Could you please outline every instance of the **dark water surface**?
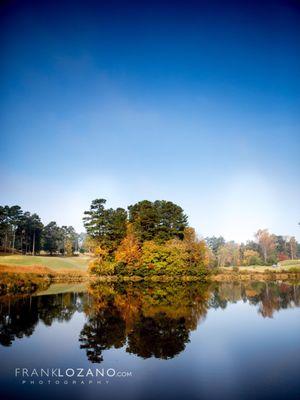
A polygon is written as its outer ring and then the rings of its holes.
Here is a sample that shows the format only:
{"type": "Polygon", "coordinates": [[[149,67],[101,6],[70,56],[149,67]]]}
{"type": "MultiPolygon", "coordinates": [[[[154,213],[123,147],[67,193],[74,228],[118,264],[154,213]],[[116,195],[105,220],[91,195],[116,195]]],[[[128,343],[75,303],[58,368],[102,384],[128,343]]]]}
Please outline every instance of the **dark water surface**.
{"type": "Polygon", "coordinates": [[[163,284],[104,284],[88,288],[87,290],[57,286],[39,295],[18,299],[8,298],[0,300],[0,383],[1,399],[147,399],[300,399],[300,284],[272,283],[235,283],[205,285],[197,283],[163,284]]]}

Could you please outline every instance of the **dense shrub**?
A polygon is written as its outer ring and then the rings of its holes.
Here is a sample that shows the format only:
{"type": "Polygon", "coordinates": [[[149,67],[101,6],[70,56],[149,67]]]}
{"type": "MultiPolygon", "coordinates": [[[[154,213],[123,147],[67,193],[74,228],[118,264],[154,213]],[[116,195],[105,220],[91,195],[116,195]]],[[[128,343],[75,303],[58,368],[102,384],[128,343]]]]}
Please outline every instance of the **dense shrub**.
{"type": "Polygon", "coordinates": [[[246,249],[244,252],[244,256],[243,263],[244,266],[259,265],[261,265],[263,262],[258,252],[250,249],[246,249]]]}
{"type": "Polygon", "coordinates": [[[20,274],[4,273],[0,273],[0,296],[8,294],[27,294],[34,293],[36,290],[46,288],[50,283],[50,279],[41,277],[36,274],[20,274]]]}
{"type": "Polygon", "coordinates": [[[96,275],[141,276],[139,277],[154,276],[200,276],[206,273],[206,268],[208,263],[207,250],[205,243],[197,238],[195,232],[192,228],[186,228],[184,239],[182,240],[175,238],[162,243],[155,241],[146,241],[141,244],[135,236],[131,225],[129,225],[126,237],[124,238],[116,252],[114,259],[109,259],[100,249],[97,253],[98,257],[91,262],[89,269],[90,273],[96,275]]]}
{"type": "Polygon", "coordinates": [[[115,264],[112,262],[104,260],[100,258],[96,258],[90,262],[89,269],[89,273],[93,275],[97,275],[102,276],[102,275],[107,276],[116,274],[115,273],[115,264]]]}

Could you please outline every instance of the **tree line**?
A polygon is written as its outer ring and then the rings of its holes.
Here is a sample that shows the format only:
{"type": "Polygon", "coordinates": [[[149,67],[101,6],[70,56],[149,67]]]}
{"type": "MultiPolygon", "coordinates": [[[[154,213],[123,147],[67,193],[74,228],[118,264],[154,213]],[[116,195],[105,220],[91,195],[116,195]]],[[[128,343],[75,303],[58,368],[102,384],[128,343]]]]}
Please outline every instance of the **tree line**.
{"type": "Polygon", "coordinates": [[[2,252],[9,253],[18,252],[24,254],[30,254],[34,255],[43,251],[51,255],[57,254],[66,255],[71,255],[79,251],[82,235],[77,234],[75,230],[72,226],[58,226],[56,222],[52,221],[46,225],[43,224],[37,213],[24,212],[19,205],[10,206],[0,206],[0,248],[2,252]]]}
{"type": "Polygon", "coordinates": [[[97,199],[92,202],[89,210],[85,211],[83,221],[87,233],[78,234],[72,226],[58,226],[54,220],[44,226],[38,214],[22,210],[20,206],[0,206],[0,251],[8,253],[38,254],[42,252],[52,255],[71,255],[79,251],[96,253],[98,259],[93,269],[104,270],[108,273],[116,272],[127,273],[140,272],[149,273],[149,265],[156,273],[167,268],[184,271],[184,264],[193,268],[207,266],[212,267],[262,265],[269,265],[290,259],[300,258],[300,245],[293,236],[274,235],[265,229],[257,231],[253,240],[240,244],[233,241],[227,241],[222,237],[208,237],[202,240],[197,237],[194,229],[189,226],[187,217],[182,208],[170,201],[158,200],[153,202],[146,200],[141,201],[126,208],[106,208],[106,199],[97,199]]]}
{"type": "Polygon", "coordinates": [[[240,244],[233,241],[226,241],[222,236],[218,237],[208,237],[205,239],[209,250],[210,265],[217,267],[232,266],[268,265],[276,264],[281,261],[300,258],[300,245],[297,241],[294,236],[285,236],[272,234],[266,229],[259,229],[254,236],[254,240],[248,241],[246,244],[242,243],[240,244]]]}

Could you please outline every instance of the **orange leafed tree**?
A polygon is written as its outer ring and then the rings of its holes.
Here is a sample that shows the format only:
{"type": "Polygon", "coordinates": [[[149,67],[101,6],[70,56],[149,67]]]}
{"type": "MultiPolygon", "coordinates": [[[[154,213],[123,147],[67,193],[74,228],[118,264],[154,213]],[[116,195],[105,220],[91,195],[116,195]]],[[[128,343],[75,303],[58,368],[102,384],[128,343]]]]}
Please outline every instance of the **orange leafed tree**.
{"type": "Polygon", "coordinates": [[[194,228],[188,227],[184,229],[184,238],[183,243],[187,252],[190,255],[188,256],[189,262],[196,264],[201,264],[201,262],[203,266],[207,266],[209,261],[209,253],[206,244],[204,240],[199,240],[197,236],[194,228]]]}
{"type": "Polygon", "coordinates": [[[141,255],[141,251],[140,244],[134,231],[134,229],[131,223],[127,223],[127,230],[125,238],[122,241],[116,251],[115,256],[115,260],[119,262],[123,262],[128,265],[132,265],[137,264],[140,259],[141,255]]]}

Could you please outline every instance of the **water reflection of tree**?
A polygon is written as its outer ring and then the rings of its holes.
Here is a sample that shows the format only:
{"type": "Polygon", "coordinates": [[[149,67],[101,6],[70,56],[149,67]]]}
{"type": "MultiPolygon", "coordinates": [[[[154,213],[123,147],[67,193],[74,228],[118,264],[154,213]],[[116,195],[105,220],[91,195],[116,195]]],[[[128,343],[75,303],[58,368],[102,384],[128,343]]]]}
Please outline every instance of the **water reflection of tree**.
{"type": "Polygon", "coordinates": [[[32,335],[37,324],[38,320],[38,315],[35,303],[30,310],[27,303],[24,299],[11,304],[9,300],[6,304],[1,303],[0,314],[0,343],[4,346],[10,346],[16,337],[20,339],[24,337],[28,337],[32,335]]]}
{"type": "Polygon", "coordinates": [[[261,300],[259,306],[259,310],[260,314],[264,317],[273,317],[274,312],[279,310],[284,309],[290,308],[295,306],[299,306],[300,298],[300,293],[299,286],[292,285],[288,285],[283,283],[277,285],[273,284],[266,284],[266,289],[262,292],[261,296],[261,300]]]}
{"type": "Polygon", "coordinates": [[[163,359],[167,359],[172,358],[184,350],[186,344],[189,340],[189,331],[186,326],[186,322],[184,317],[175,319],[169,317],[164,313],[155,314],[155,317],[145,317],[142,315],[132,331],[128,336],[128,346],[126,350],[127,352],[132,353],[144,358],[148,358],[152,356],[163,359]]]}
{"type": "Polygon", "coordinates": [[[80,334],[81,348],[86,349],[88,359],[93,362],[99,362],[103,360],[102,351],[112,347],[116,348],[127,344],[126,351],[144,358],[153,357],[166,359],[171,358],[183,351],[189,340],[189,332],[196,328],[200,319],[205,317],[207,310],[207,302],[209,295],[207,286],[188,284],[175,285],[167,284],[147,284],[114,284],[106,285],[102,284],[89,288],[93,301],[91,306],[87,308],[88,320],[80,334]]]}
{"type": "Polygon", "coordinates": [[[274,312],[283,309],[300,306],[300,285],[274,282],[256,282],[238,283],[239,282],[226,283],[228,282],[217,285],[213,285],[212,288],[213,293],[209,302],[209,306],[215,308],[226,308],[227,304],[236,302],[241,300],[245,302],[248,301],[252,305],[258,306],[258,312],[264,317],[273,318],[274,312]]]}
{"type": "Polygon", "coordinates": [[[79,311],[82,306],[84,295],[82,294],[65,293],[65,294],[54,295],[34,297],[15,298],[9,298],[3,299],[0,303],[0,343],[4,346],[10,346],[15,339],[20,339],[26,336],[28,337],[32,335],[38,322],[41,321],[46,325],[51,326],[54,321],[69,321],[75,311],[79,311]]]}
{"type": "Polygon", "coordinates": [[[71,293],[65,293],[52,296],[44,296],[38,297],[39,318],[45,325],[50,326],[52,325],[53,321],[61,322],[70,320],[75,312],[78,311],[78,307],[81,302],[78,302],[78,295],[71,293]]]}
{"type": "Polygon", "coordinates": [[[94,363],[99,363],[103,360],[102,351],[113,347],[117,348],[122,347],[125,343],[126,336],[125,333],[125,322],[121,317],[119,311],[115,308],[107,308],[94,315],[89,317],[89,321],[84,326],[80,334],[79,340],[81,343],[80,348],[86,349],[86,353],[89,360],[94,363]]]}

